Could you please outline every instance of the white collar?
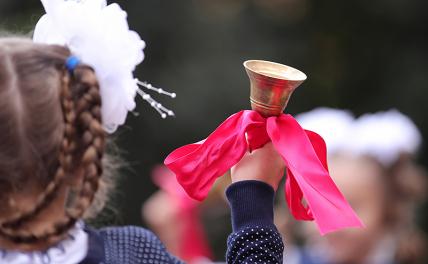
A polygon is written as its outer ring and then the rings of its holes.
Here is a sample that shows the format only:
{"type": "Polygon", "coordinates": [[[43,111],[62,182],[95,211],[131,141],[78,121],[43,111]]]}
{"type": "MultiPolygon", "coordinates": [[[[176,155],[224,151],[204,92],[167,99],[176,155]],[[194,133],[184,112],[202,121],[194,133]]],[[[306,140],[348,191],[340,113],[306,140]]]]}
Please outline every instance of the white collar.
{"type": "Polygon", "coordinates": [[[25,252],[5,250],[0,250],[0,264],[71,264],[80,263],[86,257],[88,250],[88,234],[83,230],[84,222],[78,222],[74,228],[70,230],[69,237],[58,244],[44,251],[25,252]]]}

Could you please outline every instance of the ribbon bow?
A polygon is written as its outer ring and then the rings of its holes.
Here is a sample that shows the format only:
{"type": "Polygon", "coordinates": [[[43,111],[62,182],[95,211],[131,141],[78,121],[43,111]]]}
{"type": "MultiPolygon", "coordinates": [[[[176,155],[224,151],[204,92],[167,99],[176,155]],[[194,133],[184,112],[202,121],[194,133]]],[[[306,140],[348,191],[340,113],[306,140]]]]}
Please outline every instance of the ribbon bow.
{"type": "Polygon", "coordinates": [[[362,223],[333,182],[328,172],[325,143],[321,136],[309,130],[304,130],[292,116],[287,114],[265,118],[255,111],[243,110],[229,117],[211,134],[204,140],[200,142],[183,146],[170,153],[163,163],[176,174],[177,179],[189,196],[198,200],[203,200],[207,195],[215,180],[240,161],[248,149],[253,150],[261,147],[270,140],[285,162],[287,170],[287,179],[285,187],[285,197],[291,212],[297,220],[315,220],[321,235],[345,227],[363,227],[362,223]],[[304,196],[307,205],[301,204],[304,196]]]}

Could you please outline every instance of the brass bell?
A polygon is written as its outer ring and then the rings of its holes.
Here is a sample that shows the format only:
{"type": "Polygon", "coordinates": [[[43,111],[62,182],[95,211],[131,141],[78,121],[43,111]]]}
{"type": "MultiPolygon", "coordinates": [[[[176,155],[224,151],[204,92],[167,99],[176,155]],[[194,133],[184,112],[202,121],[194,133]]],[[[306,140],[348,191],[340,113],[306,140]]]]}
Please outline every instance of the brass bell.
{"type": "Polygon", "coordinates": [[[251,87],[250,100],[252,109],[258,112],[265,117],[280,115],[284,110],[292,93],[307,77],[303,72],[289,66],[268,61],[258,60],[246,60],[243,64],[250,80],[251,87]]]}

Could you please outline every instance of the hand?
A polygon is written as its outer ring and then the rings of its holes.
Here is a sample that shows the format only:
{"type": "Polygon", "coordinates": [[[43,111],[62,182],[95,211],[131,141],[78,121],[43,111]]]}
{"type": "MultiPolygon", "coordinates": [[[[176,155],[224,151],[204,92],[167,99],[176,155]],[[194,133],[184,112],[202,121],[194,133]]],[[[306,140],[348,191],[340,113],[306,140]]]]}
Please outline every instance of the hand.
{"type": "Polygon", "coordinates": [[[284,174],[285,165],[283,159],[277,152],[270,141],[261,148],[256,150],[250,153],[248,151],[241,160],[231,169],[232,181],[233,182],[248,180],[256,180],[264,182],[272,186],[275,191],[277,190],[279,182],[280,182],[284,174]]]}

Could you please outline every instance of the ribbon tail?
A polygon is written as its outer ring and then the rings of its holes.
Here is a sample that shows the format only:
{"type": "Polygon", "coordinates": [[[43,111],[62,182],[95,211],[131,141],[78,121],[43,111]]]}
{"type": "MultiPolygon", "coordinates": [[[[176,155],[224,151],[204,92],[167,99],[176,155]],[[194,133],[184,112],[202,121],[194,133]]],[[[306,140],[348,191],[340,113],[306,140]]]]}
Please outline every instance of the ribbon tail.
{"type": "Polygon", "coordinates": [[[189,196],[197,200],[204,200],[216,179],[224,174],[243,157],[248,148],[247,141],[245,135],[246,130],[254,126],[261,126],[256,123],[264,124],[264,119],[254,111],[245,110],[237,113],[231,116],[227,119],[211,134],[202,142],[186,145],[177,149],[168,155],[164,162],[165,165],[176,174],[177,179],[189,196]]]}
{"type": "Polygon", "coordinates": [[[326,167],[326,155],[325,144],[320,136],[315,133],[311,132],[306,133],[292,116],[284,114],[278,117],[270,117],[267,121],[267,132],[276,149],[283,158],[290,173],[289,186],[287,190],[294,191],[287,194],[287,201],[292,201],[292,213],[303,219],[313,217],[321,233],[324,234],[341,228],[350,227],[363,227],[362,223],[338,189],[331,178],[326,167]],[[298,190],[301,190],[307,204],[307,208],[302,206],[296,206],[297,201],[301,201],[298,190]],[[303,207],[307,211],[302,211],[303,207]],[[321,160],[318,155],[322,156],[321,160]]]}
{"type": "Polygon", "coordinates": [[[303,195],[302,191],[297,183],[292,171],[291,172],[287,166],[287,177],[285,187],[285,195],[288,206],[293,216],[298,220],[314,220],[313,216],[310,211],[308,207],[302,204],[303,195]]]}
{"type": "Polygon", "coordinates": [[[324,168],[328,171],[327,152],[327,147],[325,142],[323,138],[318,134],[312,131],[308,130],[304,130],[308,138],[311,143],[314,150],[318,158],[322,164],[324,168]]]}

